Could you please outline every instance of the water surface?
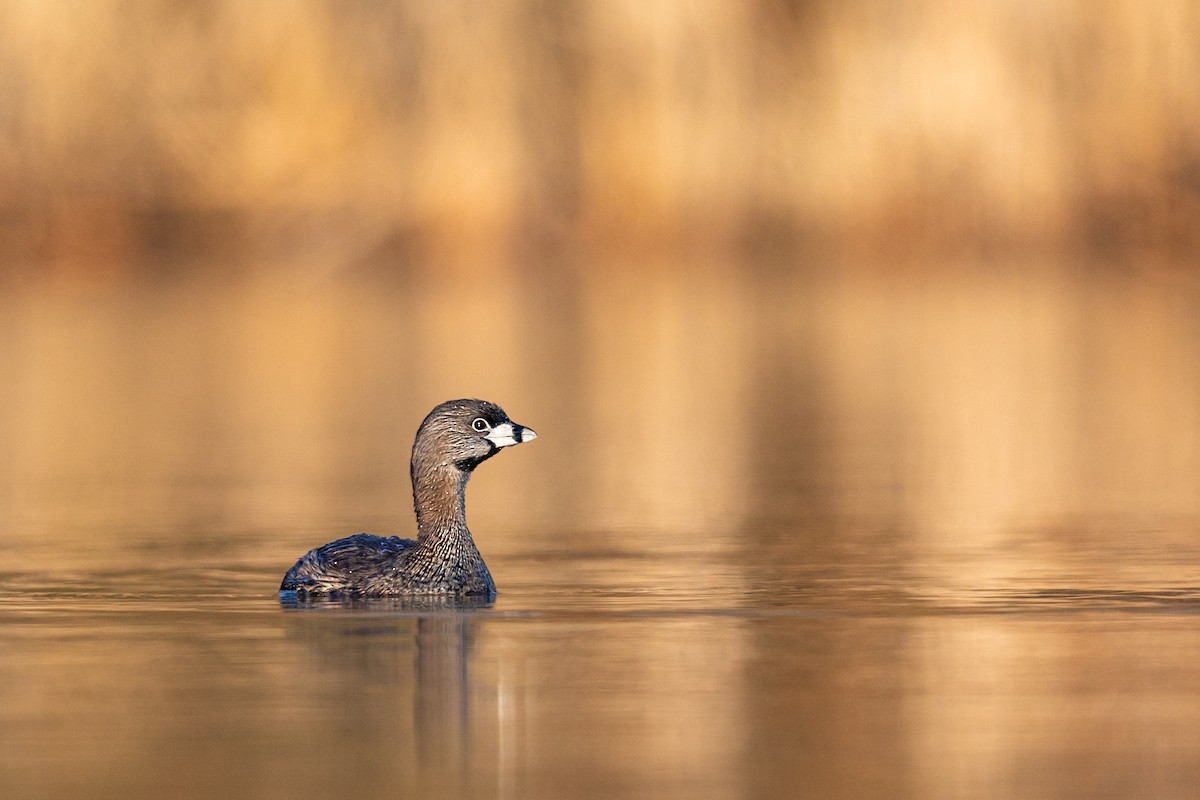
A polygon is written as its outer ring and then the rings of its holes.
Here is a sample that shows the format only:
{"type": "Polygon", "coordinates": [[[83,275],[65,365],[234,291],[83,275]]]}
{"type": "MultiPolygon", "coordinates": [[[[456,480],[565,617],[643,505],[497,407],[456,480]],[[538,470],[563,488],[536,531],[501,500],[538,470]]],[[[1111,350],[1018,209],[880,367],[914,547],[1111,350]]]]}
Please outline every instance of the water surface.
{"type": "Polygon", "coordinates": [[[509,276],[511,308],[449,276],[405,286],[356,277],[302,284],[269,278],[109,287],[29,287],[0,298],[0,522],[8,560],[0,591],[0,795],[21,798],[358,796],[1023,798],[1188,797],[1200,779],[1200,505],[1200,341],[1193,286],[1167,276],[1109,274],[1084,280],[1063,269],[959,272],[952,279],[784,276],[752,283],[732,264],[691,269],[509,276]],[[491,607],[384,602],[285,604],[274,593],[283,572],[307,548],[355,531],[408,535],[412,527],[406,463],[413,430],[431,405],[454,395],[484,395],[539,431],[539,440],[486,463],[469,486],[469,519],[502,593],[491,607]]]}

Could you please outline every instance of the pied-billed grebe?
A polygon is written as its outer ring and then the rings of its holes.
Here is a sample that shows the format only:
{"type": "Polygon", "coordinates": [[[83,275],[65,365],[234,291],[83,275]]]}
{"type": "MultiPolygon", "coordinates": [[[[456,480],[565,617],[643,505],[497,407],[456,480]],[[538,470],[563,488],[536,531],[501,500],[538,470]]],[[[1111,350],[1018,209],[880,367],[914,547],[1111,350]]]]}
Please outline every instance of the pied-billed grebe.
{"type": "Polygon", "coordinates": [[[511,421],[499,406],[482,400],[463,399],[444,402],[429,413],[417,431],[411,458],[411,475],[418,531],[416,540],[360,534],[340,539],[308,552],[285,574],[280,592],[366,596],[445,594],[494,596],[497,589],[472,537],[465,520],[465,488],[472,472],[478,465],[505,447],[536,439],[536,432],[511,421]]]}

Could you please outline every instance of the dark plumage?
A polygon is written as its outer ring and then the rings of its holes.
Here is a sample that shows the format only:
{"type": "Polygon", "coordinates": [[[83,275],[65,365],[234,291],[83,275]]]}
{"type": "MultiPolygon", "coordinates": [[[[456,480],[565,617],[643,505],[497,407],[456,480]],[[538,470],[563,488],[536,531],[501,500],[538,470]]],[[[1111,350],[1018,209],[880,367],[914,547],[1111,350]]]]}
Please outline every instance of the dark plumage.
{"type": "Polygon", "coordinates": [[[512,422],[499,406],[482,400],[465,399],[445,402],[431,411],[417,431],[410,463],[418,531],[416,540],[378,537],[364,533],[340,539],[306,553],[286,574],[279,590],[300,595],[328,594],[362,596],[445,594],[494,596],[497,589],[468,529],[465,517],[465,488],[473,469],[505,447],[536,439],[536,432],[512,422]]]}

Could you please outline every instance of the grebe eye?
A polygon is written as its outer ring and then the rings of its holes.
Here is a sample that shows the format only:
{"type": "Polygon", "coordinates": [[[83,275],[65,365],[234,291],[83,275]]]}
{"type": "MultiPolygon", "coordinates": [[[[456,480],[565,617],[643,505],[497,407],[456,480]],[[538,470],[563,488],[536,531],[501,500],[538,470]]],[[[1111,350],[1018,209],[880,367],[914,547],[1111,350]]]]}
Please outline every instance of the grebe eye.
{"type": "Polygon", "coordinates": [[[472,428],[478,432],[483,432],[490,429],[490,426],[484,418],[475,418],[472,423],[472,428]]]}

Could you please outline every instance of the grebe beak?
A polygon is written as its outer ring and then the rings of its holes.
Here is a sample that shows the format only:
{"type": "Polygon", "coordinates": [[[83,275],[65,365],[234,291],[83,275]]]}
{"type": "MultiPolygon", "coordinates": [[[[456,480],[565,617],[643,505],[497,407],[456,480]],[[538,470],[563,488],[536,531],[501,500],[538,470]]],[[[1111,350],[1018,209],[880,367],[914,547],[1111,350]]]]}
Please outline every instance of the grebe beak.
{"type": "Polygon", "coordinates": [[[531,429],[512,422],[507,422],[496,426],[484,437],[498,447],[510,446],[530,441],[537,438],[537,434],[531,429]]]}

